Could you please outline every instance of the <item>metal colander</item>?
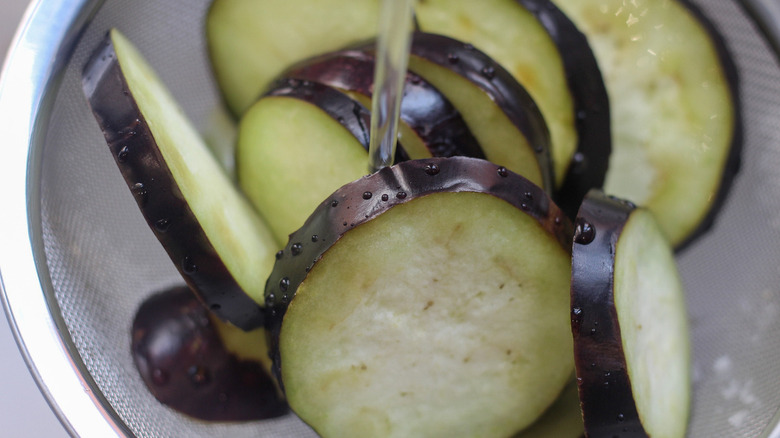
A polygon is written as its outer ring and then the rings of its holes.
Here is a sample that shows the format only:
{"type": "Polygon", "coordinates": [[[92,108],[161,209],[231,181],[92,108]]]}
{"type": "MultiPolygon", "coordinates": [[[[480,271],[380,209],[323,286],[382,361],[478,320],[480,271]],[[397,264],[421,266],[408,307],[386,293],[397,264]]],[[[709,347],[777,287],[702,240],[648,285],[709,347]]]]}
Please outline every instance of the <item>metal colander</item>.
{"type": "MultiPolygon", "coordinates": [[[[29,11],[6,64],[0,96],[0,258],[5,304],[23,351],[40,386],[70,432],[80,436],[233,436],[314,436],[296,417],[251,424],[208,424],[189,419],[157,403],[146,390],[130,357],[130,328],[136,307],[152,292],[181,282],[178,273],[150,232],[115,165],[81,91],[80,74],[88,56],[111,27],[118,27],[140,48],[196,124],[208,132],[220,118],[219,98],[204,49],[203,19],[209,0],[39,0],[29,11]]],[[[780,171],[780,68],[776,54],[780,9],[779,0],[698,0],[698,4],[723,32],[739,67],[745,124],[745,141],[742,170],[713,230],[678,256],[688,294],[693,337],[695,392],[690,437],[780,437],[780,171]]]]}

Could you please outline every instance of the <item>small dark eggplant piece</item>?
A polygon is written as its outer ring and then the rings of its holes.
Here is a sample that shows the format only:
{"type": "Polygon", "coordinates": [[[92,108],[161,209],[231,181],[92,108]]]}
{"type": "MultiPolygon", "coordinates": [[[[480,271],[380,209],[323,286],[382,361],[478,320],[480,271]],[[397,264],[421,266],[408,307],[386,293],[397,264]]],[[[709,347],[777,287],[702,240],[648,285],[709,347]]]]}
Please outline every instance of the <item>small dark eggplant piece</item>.
{"type": "Polygon", "coordinates": [[[496,164],[474,158],[454,157],[407,161],[382,170],[340,188],[320,204],[302,228],[294,233],[268,280],[266,295],[274,374],[280,380],[291,408],[322,436],[449,436],[507,437],[530,425],[552,404],[571,377],[571,338],[568,314],[572,224],[540,187],[496,164]]]}
{"type": "Polygon", "coordinates": [[[289,411],[286,404],[268,371],[267,356],[264,328],[246,332],[218,320],[200,303],[185,285],[160,292],[146,299],[138,309],[132,328],[132,356],[143,380],[152,394],[162,403],[193,418],[210,421],[248,421],[278,417],[289,411]]]}
{"type": "Polygon", "coordinates": [[[596,59],[585,35],[580,32],[569,18],[549,0],[516,0],[534,15],[550,36],[558,49],[564,68],[569,91],[573,100],[578,139],[576,151],[564,174],[557,174],[558,178],[563,178],[554,198],[556,202],[570,217],[574,218],[581,203],[588,191],[593,188],[602,188],[608,167],[612,141],[611,136],[609,100],[604,82],[596,59]]]}
{"type": "MultiPolygon", "coordinates": [[[[411,72],[407,72],[400,109],[399,135],[404,149],[410,158],[417,159],[435,156],[469,156],[479,158],[485,158],[481,147],[468,128],[459,112],[439,90],[419,76],[411,72]]],[[[362,97],[361,103],[370,107],[370,102],[373,91],[375,57],[367,51],[345,50],[316,57],[296,65],[285,72],[282,76],[321,83],[362,97]]]]}
{"type": "Polygon", "coordinates": [[[585,429],[589,438],[612,437],[652,437],[681,438],[685,436],[692,394],[691,381],[691,352],[684,292],[672,251],[651,212],[593,189],[586,197],[577,217],[573,249],[571,293],[571,322],[574,344],[576,371],[585,429]]]}
{"type": "Polygon", "coordinates": [[[200,300],[221,318],[247,330],[263,325],[262,293],[265,282],[274,262],[274,255],[278,247],[266,225],[235,186],[160,80],[135,47],[116,30],[111,30],[84,69],[82,85],[90,106],[119,168],[148,224],[187,283],[200,300]]]}
{"type": "Polygon", "coordinates": [[[737,71],[723,40],[705,16],[687,1],[553,0],[587,37],[599,64],[609,96],[612,122],[612,151],[604,188],[606,192],[628,199],[651,210],[674,247],[678,250],[691,242],[710,227],[739,168],[742,134],[737,71]]]}
{"type": "MultiPolygon", "coordinates": [[[[295,79],[284,79],[276,82],[243,116],[239,125],[236,152],[236,166],[239,185],[260,213],[264,215],[274,235],[281,241],[286,241],[290,233],[298,229],[323,198],[339,187],[368,173],[368,158],[370,113],[364,106],[337,89],[317,83],[295,79]]],[[[398,147],[396,161],[404,161],[406,157],[403,148],[398,147]]]]}
{"type": "Polygon", "coordinates": [[[309,0],[214,0],[208,12],[205,23],[206,37],[210,59],[218,83],[228,106],[238,119],[259,97],[266,88],[287,68],[295,63],[314,56],[341,49],[348,45],[376,37],[380,2],[376,0],[318,0],[313,2],[309,0]]]}

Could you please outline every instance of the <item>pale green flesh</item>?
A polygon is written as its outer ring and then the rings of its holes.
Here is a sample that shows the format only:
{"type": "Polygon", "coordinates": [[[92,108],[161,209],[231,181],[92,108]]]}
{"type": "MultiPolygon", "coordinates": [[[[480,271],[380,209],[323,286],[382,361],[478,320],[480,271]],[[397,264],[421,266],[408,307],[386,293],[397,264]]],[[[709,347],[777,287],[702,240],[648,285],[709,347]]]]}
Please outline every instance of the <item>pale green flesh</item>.
{"type": "Polygon", "coordinates": [[[554,401],[572,374],[572,343],[569,322],[569,293],[570,255],[538,223],[518,209],[490,195],[471,193],[438,193],[409,201],[346,233],[314,267],[291,301],[281,328],[280,346],[283,381],[290,406],[324,437],[507,437],[532,423],[554,401]]]}
{"type": "Polygon", "coordinates": [[[733,135],[733,105],[729,92],[729,86],[720,66],[714,46],[705,31],[687,9],[673,0],[555,0],[555,2],[586,35],[598,60],[610,99],[613,142],[609,168],[604,187],[605,191],[645,206],[654,212],[667,238],[676,246],[693,231],[706,215],[718,189],[733,135]]]}
{"type": "Polygon", "coordinates": [[[322,53],[330,52],[375,36],[378,20],[379,0],[348,1],[344,0],[215,0],[206,19],[206,33],[210,57],[221,89],[229,107],[235,115],[240,115],[252,104],[271,81],[294,63],[322,53]]]}
{"type": "Polygon", "coordinates": [[[575,125],[574,105],[569,90],[562,61],[554,42],[535,17],[515,0],[481,0],[478,7],[470,0],[427,0],[416,7],[415,12],[422,31],[445,35],[471,44],[488,55],[513,75],[523,86],[538,105],[550,130],[556,185],[561,185],[572,157],[576,150],[578,137],[575,125]]]}
{"type": "Polygon", "coordinates": [[[367,173],[368,163],[367,152],[354,136],[336,120],[313,104],[296,98],[274,96],[261,99],[249,109],[240,122],[237,146],[237,172],[240,186],[255,206],[267,219],[270,228],[279,242],[287,242],[289,234],[301,227],[307,218],[324,199],[342,185],[359,178],[367,173]]]}
{"type": "Polygon", "coordinates": [[[556,400],[540,418],[532,425],[518,434],[513,438],[579,438],[583,436],[584,432],[584,426],[581,412],[577,384],[573,380],[563,390],[556,400]]]}
{"type": "Polygon", "coordinates": [[[635,210],[631,215],[618,240],[615,252],[614,287],[614,298],[628,373],[639,417],[647,433],[654,438],[681,438],[685,436],[691,400],[691,371],[690,342],[684,293],[672,252],[651,214],[644,210],[635,210]]]}
{"type": "Polygon", "coordinates": [[[503,111],[487,93],[464,77],[450,70],[419,57],[412,55],[409,60],[409,69],[418,74],[442,92],[458,110],[474,136],[481,146],[487,160],[503,166],[543,187],[544,184],[539,164],[534,151],[523,134],[510,120],[503,111]]]}
{"type": "Polygon", "coordinates": [[[266,225],[228,177],[196,130],[152,69],[133,45],[118,30],[111,30],[111,36],[120,66],[133,96],[153,135],[162,156],[183,196],[214,249],[240,287],[259,304],[264,305],[264,289],[267,277],[272,270],[277,245],[266,225]]]}
{"type": "MultiPolygon", "coordinates": [[[[432,157],[431,153],[424,142],[408,124],[402,120],[399,120],[398,127],[398,141],[403,147],[410,159],[419,159],[432,157]]],[[[359,102],[366,108],[371,108],[371,97],[357,92],[340,90],[353,99],[359,102]]]]}

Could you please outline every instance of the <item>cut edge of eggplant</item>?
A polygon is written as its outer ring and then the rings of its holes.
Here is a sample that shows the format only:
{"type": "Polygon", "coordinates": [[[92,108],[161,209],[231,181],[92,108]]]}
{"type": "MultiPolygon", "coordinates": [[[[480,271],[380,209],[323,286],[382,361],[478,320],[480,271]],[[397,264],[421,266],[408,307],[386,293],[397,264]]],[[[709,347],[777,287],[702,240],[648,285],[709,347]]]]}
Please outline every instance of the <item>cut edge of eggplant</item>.
{"type": "Polygon", "coordinates": [[[266,275],[272,268],[276,244],[262,220],[234,185],[168,91],[137,49],[118,30],[114,29],[108,33],[85,67],[82,77],[83,90],[119,169],[147,223],[189,286],[202,302],[221,318],[247,330],[263,325],[262,298],[266,275]],[[216,191],[220,209],[210,209],[207,193],[216,191]],[[210,179],[207,183],[193,173],[196,168],[210,179]],[[228,217],[218,212],[227,207],[233,210],[228,217]],[[223,258],[226,254],[232,262],[223,258]]]}
{"type": "Polygon", "coordinates": [[[591,190],[584,201],[577,218],[572,256],[571,319],[576,373],[585,428],[589,436],[620,436],[637,437],[658,436],[683,437],[686,431],[691,400],[691,354],[684,291],[678,275],[672,250],[650,212],[627,201],[606,195],[598,190],[591,190]]]}

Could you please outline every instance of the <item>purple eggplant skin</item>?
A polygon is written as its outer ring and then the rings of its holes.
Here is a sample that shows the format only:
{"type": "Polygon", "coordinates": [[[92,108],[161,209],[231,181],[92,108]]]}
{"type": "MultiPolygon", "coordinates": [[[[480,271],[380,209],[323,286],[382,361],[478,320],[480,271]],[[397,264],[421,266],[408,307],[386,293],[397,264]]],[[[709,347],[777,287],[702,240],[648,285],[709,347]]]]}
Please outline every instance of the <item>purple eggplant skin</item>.
{"type": "Polygon", "coordinates": [[[280,396],[272,379],[259,363],[238,358],[226,350],[206,308],[202,306],[186,286],[178,286],[153,295],[144,301],[137,311],[132,330],[132,356],[144,382],[152,394],[162,403],[182,413],[201,420],[226,422],[259,420],[281,416],[288,412],[287,404],[280,396]]]}
{"type": "Polygon", "coordinates": [[[714,196],[708,213],[694,231],[674,248],[675,252],[679,253],[699,238],[706,234],[713,226],[719,212],[726,200],[732,184],[738,174],[741,167],[744,131],[742,116],[742,109],[739,73],[730,50],[725,40],[711,20],[703,13],[699,7],[689,0],[676,0],[688,9],[706,31],[712,41],[718,56],[722,70],[730,89],[733,107],[734,107],[733,132],[730,149],[722,173],[719,187],[714,196]]]}
{"type": "MultiPolygon", "coordinates": [[[[433,156],[449,157],[458,155],[484,158],[484,153],[460,114],[443,94],[431,84],[412,72],[407,72],[404,87],[399,118],[414,130],[426,145],[433,156]]],[[[371,97],[373,93],[375,56],[369,51],[345,50],[312,58],[289,69],[283,76],[320,83],[344,90],[356,92],[371,97]]]]}
{"type": "MultiPolygon", "coordinates": [[[[277,80],[266,90],[264,96],[277,96],[295,98],[311,103],[324,111],[332,118],[342,124],[360,143],[368,152],[370,137],[370,112],[367,108],[344,93],[328,85],[307,80],[289,77],[277,80]]],[[[395,158],[396,163],[410,159],[399,142],[395,158]]]]}
{"type": "Polygon", "coordinates": [[[577,150],[571,162],[562,186],[556,191],[555,198],[557,204],[573,219],[584,197],[591,188],[602,188],[609,163],[611,148],[610,109],[607,92],[598,64],[585,35],[581,33],[569,18],[549,0],[516,0],[524,7],[533,14],[546,30],[557,47],[563,63],[570,92],[573,98],[578,138],[577,150]]]}
{"type": "Polygon", "coordinates": [[[545,188],[552,188],[554,179],[550,150],[550,134],[545,121],[537,105],[528,93],[510,73],[484,53],[469,44],[460,42],[448,37],[420,32],[414,32],[411,48],[411,56],[417,56],[435,64],[445,67],[467,79],[491,96],[496,103],[519,130],[525,135],[534,151],[542,173],[545,188]]]}
{"type": "Polygon", "coordinates": [[[186,282],[202,302],[221,318],[247,330],[262,326],[264,314],[258,304],[244,292],[219,257],[183,196],[160,152],[155,139],[131,92],[122,72],[110,37],[108,34],[86,65],[82,77],[83,89],[118,167],[149,226],[163,246],[186,282]]]}
{"type": "Polygon", "coordinates": [[[490,194],[508,202],[537,220],[543,228],[550,231],[566,251],[570,251],[573,228],[571,222],[540,187],[503,167],[484,160],[467,157],[436,157],[404,162],[381,170],[340,188],[320,204],[301,228],[291,235],[287,246],[277,254],[277,261],[266,285],[265,298],[270,341],[269,348],[273,362],[272,371],[281,386],[281,359],[278,348],[282,321],[288,304],[312,267],[339,238],[351,229],[380,215],[392,207],[429,194],[441,192],[476,192],[490,194]]]}
{"type": "Polygon", "coordinates": [[[576,372],[584,423],[588,435],[593,437],[612,436],[643,438],[647,436],[637,413],[624,355],[621,336],[613,299],[614,253],[618,238],[630,214],[637,207],[629,202],[605,195],[601,191],[593,189],[588,193],[576,219],[573,249],[571,318],[576,372]]]}

